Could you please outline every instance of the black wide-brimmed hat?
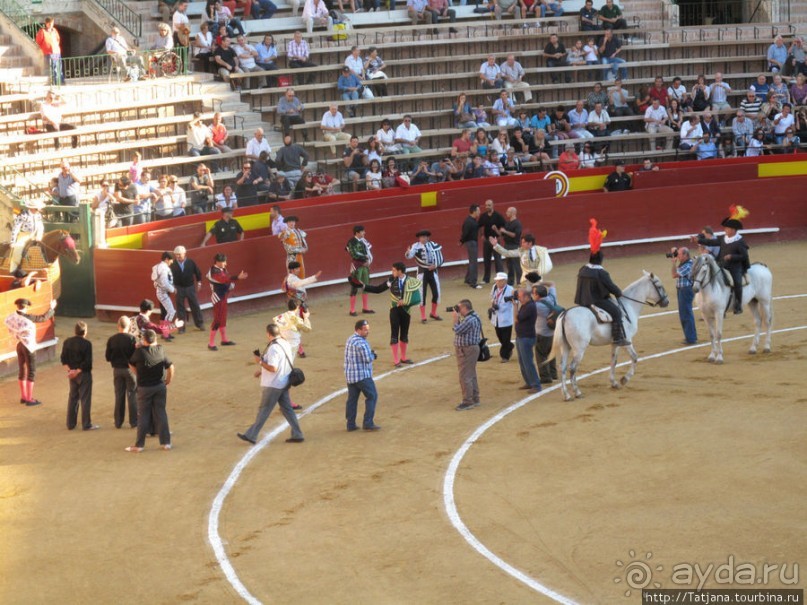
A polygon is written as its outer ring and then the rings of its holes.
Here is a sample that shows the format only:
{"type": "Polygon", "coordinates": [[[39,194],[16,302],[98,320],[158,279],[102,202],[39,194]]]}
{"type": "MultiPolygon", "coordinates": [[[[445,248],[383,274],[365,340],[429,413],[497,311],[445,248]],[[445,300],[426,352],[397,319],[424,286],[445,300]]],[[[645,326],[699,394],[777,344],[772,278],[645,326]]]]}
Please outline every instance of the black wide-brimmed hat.
{"type": "Polygon", "coordinates": [[[430,237],[432,233],[428,230],[424,229],[417,232],[416,235],[417,238],[424,236],[430,237]]]}
{"type": "Polygon", "coordinates": [[[727,217],[721,222],[721,226],[731,228],[737,230],[743,229],[743,226],[740,220],[732,218],[727,217]]]}

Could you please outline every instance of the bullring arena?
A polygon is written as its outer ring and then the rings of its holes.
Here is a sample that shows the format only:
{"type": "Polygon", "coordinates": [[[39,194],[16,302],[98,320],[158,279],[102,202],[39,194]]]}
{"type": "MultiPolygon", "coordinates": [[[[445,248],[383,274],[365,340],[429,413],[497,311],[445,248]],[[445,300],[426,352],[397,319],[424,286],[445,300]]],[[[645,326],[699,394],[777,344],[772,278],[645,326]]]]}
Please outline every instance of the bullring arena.
{"type": "MultiPolygon", "coordinates": [[[[491,112],[494,94],[479,84],[479,65],[493,51],[498,63],[513,51],[525,68],[532,101],[522,100],[530,115],[587,98],[602,65],[568,66],[564,85],[544,55],[551,33],[570,49],[583,35],[578,0],[565,0],[566,15],[498,20],[468,4],[455,6],[457,21],[411,25],[406,7],[349,13],[350,28],[306,33],[316,66],[292,66],[287,45],[306,22],[283,0],[274,15],[250,16],[234,3],[251,45],[272,34],[279,48],[278,69],[232,76],[233,89],[177,45],[169,62],[150,51],[168,3],[126,0],[74,3],[0,1],[0,218],[10,226],[22,209],[46,198],[45,231],[64,231],[61,260],[48,264],[42,288],[23,287],[37,314],[58,298],[58,318],[41,324],[35,407],[17,404],[15,338],[2,326],[0,334],[0,604],[259,603],[395,605],[565,603],[595,604],[650,603],[652,589],[746,589],[729,603],[802,603],[807,573],[805,360],[807,356],[807,200],[807,119],[796,124],[798,143],[769,142],[763,156],[747,157],[730,148],[711,160],[681,146],[678,133],[646,133],[640,117],[620,115],[599,143],[609,146],[595,167],[560,167],[556,152],[593,139],[552,138],[547,159],[532,154],[519,173],[409,186],[399,181],[375,191],[352,185],[347,165],[322,137],[320,117],[338,99],[348,130],[365,142],[388,116],[396,125],[409,113],[423,132],[422,152],[383,154],[414,174],[419,160],[440,164],[461,132],[451,106],[461,92],[491,112]],[[482,317],[489,305],[490,284],[474,290],[462,282],[469,260],[457,240],[469,207],[491,198],[500,212],[512,206],[528,232],[550,250],[560,305],[572,308],[578,271],[588,258],[589,218],[607,229],[604,265],[621,288],[650,271],[661,279],[671,305],[643,308],[633,342],[640,357],[635,377],[619,390],[609,384],[610,347],[588,348],[577,377],[585,397],[564,401],[558,380],[526,396],[516,358],[501,364],[493,326],[482,320],[494,357],[477,365],[482,405],[457,412],[461,396],[448,307],[467,297],[482,317]],[[289,427],[275,410],[254,446],[237,438],[253,421],[261,395],[252,350],[264,347],[266,324],[284,310],[285,251],[271,232],[268,197],[244,197],[234,215],[246,232],[243,241],[201,243],[220,215],[210,202],[182,216],[160,217],[154,209],[120,213],[89,210],[102,181],[128,173],[135,150],[156,175],[173,175],[187,190],[200,158],[188,153],[194,111],[207,123],[217,111],[229,130],[229,151],[203,158],[214,168],[215,194],[239,181],[248,144],[259,127],[276,153],[287,129],[310,156],[309,167],[342,192],[279,202],[308,234],[307,273],[324,272],[308,293],[313,331],[303,335],[305,383],[291,391],[306,440],[288,444],[289,427]],[[228,255],[230,269],[250,274],[233,289],[227,335],[237,346],[208,350],[208,333],[189,329],[163,345],[177,372],[167,391],[172,449],[165,451],[152,436],[140,454],[127,453],[136,430],[114,427],[112,373],[103,352],[119,315],[134,315],[140,299],[156,297],[149,269],[179,244],[205,273],[218,252],[228,255]],[[440,321],[421,322],[414,308],[408,353],[414,364],[394,367],[389,350],[388,294],[370,295],[369,342],[377,353],[378,431],[345,431],[344,347],[358,317],[349,316],[346,242],[356,224],[364,224],[375,255],[370,281],[379,284],[424,228],[442,245],[440,321]],[[696,309],[698,344],[684,346],[667,252],[709,224],[717,227],[733,203],[749,209],[743,232],[753,262],[765,263],[773,274],[773,350],[748,353],[755,327],[751,312],[725,317],[723,364],[710,363],[707,327],[696,309]],[[92,420],[101,430],[65,430],[68,381],[57,355],[78,320],[86,321],[94,351],[92,420]],[[357,100],[349,117],[334,77],[354,43],[364,53],[375,43],[387,64],[386,94],[357,100]],[[103,45],[113,26],[139,45],[149,76],[143,81],[109,57],[103,45]],[[52,14],[63,39],[59,78],[32,39],[52,14]],[[48,132],[39,103],[49,89],[61,93],[72,132],[48,132]],[[77,209],[47,185],[65,160],[82,179],[77,209]],[[302,120],[284,124],[277,108],[289,82],[306,109],[302,120]],[[633,177],[631,190],[605,193],[602,186],[620,159],[633,177]],[[643,159],[660,165],[660,171],[641,171],[643,159]]],[[[791,49],[807,21],[807,2],[726,0],[711,3],[638,0],[620,3],[628,29],[620,31],[631,105],[663,74],[666,87],[677,74],[687,89],[720,70],[733,89],[715,113],[727,135],[736,109],[760,73],[774,83],[767,52],[780,34],[791,49]]],[[[5,316],[12,312],[11,274],[2,267],[0,301],[5,316]]],[[[186,9],[192,37],[204,19],[205,2],[192,2],[186,9]]],[[[209,327],[211,295],[206,281],[198,294],[209,327]]],[[[680,591],[677,602],[695,602],[706,593],[680,591]]],[[[618,377],[627,371],[622,350],[618,377]]]]}

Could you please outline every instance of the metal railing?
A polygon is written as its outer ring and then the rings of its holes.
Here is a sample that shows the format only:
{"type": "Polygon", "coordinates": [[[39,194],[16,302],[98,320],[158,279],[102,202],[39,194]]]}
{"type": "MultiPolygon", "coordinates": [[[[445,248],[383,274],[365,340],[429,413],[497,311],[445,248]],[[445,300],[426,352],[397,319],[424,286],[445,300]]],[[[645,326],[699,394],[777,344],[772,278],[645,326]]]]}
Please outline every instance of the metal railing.
{"type": "Polygon", "coordinates": [[[14,0],[0,0],[0,10],[18,29],[29,37],[34,40],[40,25],[36,19],[31,14],[30,10],[22,6],[14,0]]]}
{"type": "Polygon", "coordinates": [[[91,0],[98,5],[116,21],[133,35],[138,38],[142,35],[142,15],[135,12],[130,8],[121,0],[91,0]]]}
{"type": "Polygon", "coordinates": [[[104,79],[122,81],[163,77],[170,77],[188,74],[188,49],[184,47],[176,47],[169,51],[159,50],[133,51],[123,60],[115,60],[112,56],[105,54],[62,58],[62,72],[66,80],[75,79],[104,79]]]}

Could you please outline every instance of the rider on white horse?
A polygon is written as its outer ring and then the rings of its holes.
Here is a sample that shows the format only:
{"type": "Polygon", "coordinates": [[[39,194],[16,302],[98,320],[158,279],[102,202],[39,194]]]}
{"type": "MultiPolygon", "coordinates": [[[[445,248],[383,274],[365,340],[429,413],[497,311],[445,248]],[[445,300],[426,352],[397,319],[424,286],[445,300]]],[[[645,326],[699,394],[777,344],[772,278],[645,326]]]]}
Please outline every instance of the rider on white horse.
{"type": "Polygon", "coordinates": [[[613,294],[617,298],[623,296],[620,288],[614,284],[609,274],[601,265],[603,257],[601,250],[597,250],[590,255],[589,263],[583,266],[578,273],[576,292],[574,302],[578,305],[585,307],[596,306],[608,312],[612,317],[612,336],[615,346],[630,346],[630,342],[626,337],[622,317],[622,312],[619,306],[609,295],[613,294]]]}
{"type": "Polygon", "coordinates": [[[744,227],[737,217],[735,207],[731,208],[732,215],[724,219],[721,224],[725,229],[725,235],[712,239],[707,238],[702,234],[697,235],[697,242],[702,245],[709,246],[719,246],[719,252],[716,258],[721,267],[727,270],[731,274],[733,282],[734,314],[742,314],[742,303],[743,277],[750,267],[748,251],[749,247],[738,231],[744,227]]]}
{"type": "Polygon", "coordinates": [[[45,206],[44,202],[37,200],[30,200],[25,203],[25,207],[22,210],[15,218],[12,227],[10,243],[10,261],[9,272],[13,273],[18,267],[22,259],[22,255],[23,249],[29,240],[37,241],[41,241],[44,234],[44,224],[40,210],[45,206]]]}

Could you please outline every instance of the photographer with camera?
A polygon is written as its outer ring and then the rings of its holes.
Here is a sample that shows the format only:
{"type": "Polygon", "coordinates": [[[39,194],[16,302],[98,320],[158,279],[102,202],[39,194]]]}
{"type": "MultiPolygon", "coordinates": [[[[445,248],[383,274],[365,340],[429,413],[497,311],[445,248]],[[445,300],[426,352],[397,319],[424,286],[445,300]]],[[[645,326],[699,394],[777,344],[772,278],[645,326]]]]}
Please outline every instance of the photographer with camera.
{"type": "Polygon", "coordinates": [[[479,389],[476,370],[476,365],[478,361],[482,336],[481,319],[473,310],[472,304],[468,299],[463,299],[456,305],[446,310],[452,312],[454,337],[454,344],[462,396],[462,401],[455,409],[459,411],[467,410],[480,405],[479,389]]]}
{"type": "Polygon", "coordinates": [[[354,334],[349,337],[345,347],[344,368],[347,384],[348,396],[346,402],[346,427],[348,432],[356,431],[358,427],[356,423],[358,400],[361,393],[365,395],[365,410],[362,426],[363,430],[376,431],[382,428],[374,423],[374,416],[377,399],[377,390],[372,376],[373,370],[373,361],[377,359],[377,355],[366,340],[370,330],[369,322],[365,320],[358,320],[354,327],[354,334]]]}
{"type": "Polygon", "coordinates": [[[507,283],[507,272],[498,272],[494,277],[494,285],[490,294],[491,305],[488,310],[488,317],[494,327],[497,338],[501,344],[500,351],[501,362],[504,363],[510,360],[512,352],[515,347],[511,341],[514,319],[513,302],[515,295],[514,288],[507,283]]]}
{"type": "Polygon", "coordinates": [[[694,293],[692,289],[693,283],[691,272],[693,264],[687,247],[674,248],[665,256],[671,260],[671,275],[676,281],[679,318],[685,338],[682,344],[693,345],[697,343],[697,334],[693,311],[693,303],[694,293]]]}

